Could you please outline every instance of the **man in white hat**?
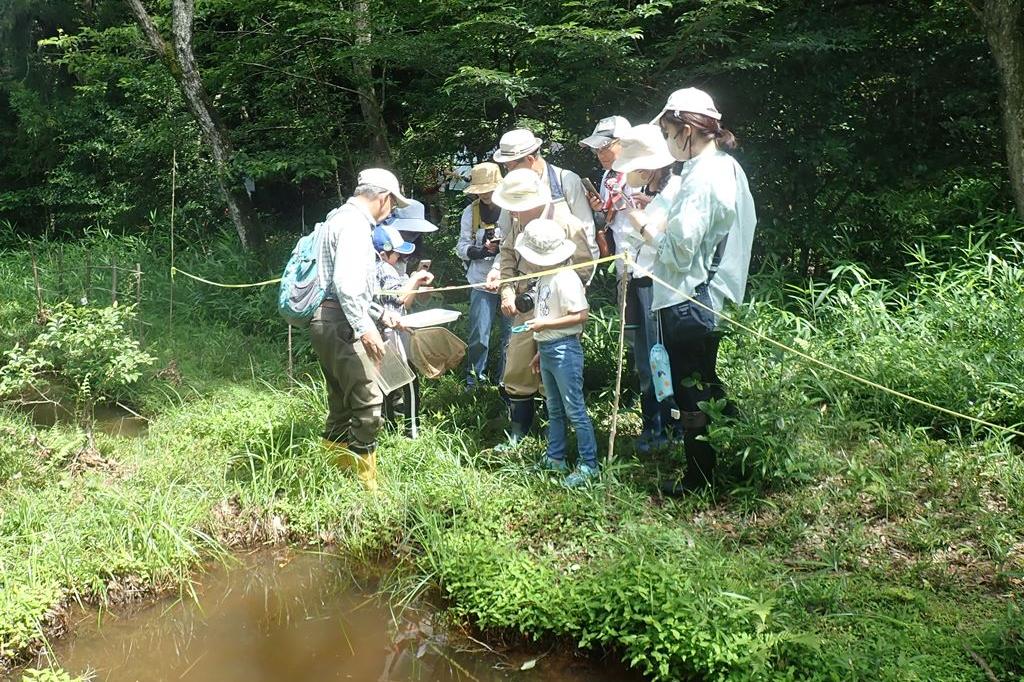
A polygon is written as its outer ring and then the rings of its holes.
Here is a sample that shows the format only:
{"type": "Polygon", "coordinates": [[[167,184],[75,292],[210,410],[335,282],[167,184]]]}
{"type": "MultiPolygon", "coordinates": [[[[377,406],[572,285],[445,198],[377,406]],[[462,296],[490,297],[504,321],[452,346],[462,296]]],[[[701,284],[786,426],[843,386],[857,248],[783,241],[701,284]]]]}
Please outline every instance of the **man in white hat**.
{"type": "Polygon", "coordinates": [[[632,208],[632,190],[625,181],[625,174],[613,170],[612,165],[619,155],[621,150],[620,140],[631,128],[628,120],[621,116],[610,116],[602,119],[597,123],[591,135],[579,142],[580,146],[589,149],[597,158],[604,172],[598,191],[598,195],[588,194],[588,200],[594,213],[597,227],[596,240],[602,257],[612,254],[622,253],[623,238],[622,233],[629,223],[625,209],[632,208]],[[607,243],[606,230],[611,232],[614,248],[607,243]]]}
{"type": "Polygon", "coordinates": [[[409,198],[406,206],[396,208],[392,214],[382,222],[382,226],[390,226],[396,228],[400,233],[405,242],[412,244],[413,251],[397,263],[396,268],[400,275],[407,275],[407,266],[411,261],[419,259],[422,255],[422,235],[438,231],[438,226],[426,219],[426,210],[424,205],[419,201],[409,198]]]}
{"type": "MultiPolygon", "coordinates": [[[[584,233],[592,258],[597,259],[599,252],[594,232],[594,216],[580,177],[574,172],[554,166],[546,161],[538,151],[543,141],[527,129],[521,128],[507,132],[500,138],[498,150],[493,154],[493,160],[503,166],[507,172],[527,167],[546,181],[557,213],[574,216],[584,227],[584,233]]],[[[507,250],[512,252],[512,247],[509,243],[507,250]]],[[[502,228],[508,228],[509,224],[502,224],[502,228]]]]}
{"type": "Polygon", "coordinates": [[[387,327],[397,326],[398,318],[386,312],[371,313],[372,296],[376,286],[376,253],[372,239],[374,226],[389,216],[394,208],[408,205],[395,176],[385,169],[372,168],[360,172],[353,195],[345,204],[327,216],[320,254],[320,274],[326,285],[326,297],[310,323],[311,341],[325,375],[329,408],[323,438],[325,448],[334,455],[339,466],[356,468],[359,479],[368,491],[376,491],[376,442],[381,423],[382,392],[368,371],[364,357],[378,364],[384,355],[385,345],[375,323],[380,320],[387,327]]]}
{"type": "MultiPolygon", "coordinates": [[[[587,228],[567,212],[557,211],[546,179],[529,168],[520,168],[507,174],[492,195],[492,201],[507,212],[510,218],[510,228],[504,232],[499,254],[488,276],[488,282],[495,282],[538,272],[544,269],[523,259],[515,249],[516,240],[530,221],[542,217],[552,219],[560,225],[575,248],[570,261],[581,264],[592,259],[590,244],[585,235],[587,228]]],[[[540,388],[540,379],[530,368],[530,363],[536,352],[536,344],[528,334],[514,334],[508,344],[503,381],[504,390],[510,402],[510,443],[515,446],[529,431],[534,419],[534,399],[540,388]]],[[[513,325],[521,325],[534,316],[536,280],[522,280],[515,283],[505,283],[500,287],[501,310],[508,317],[513,317],[513,325]]],[[[583,282],[589,281],[594,268],[582,268],[575,272],[583,282]]]]}
{"type": "Polygon", "coordinates": [[[469,329],[466,378],[466,391],[472,391],[479,382],[486,379],[491,331],[494,319],[498,318],[501,329],[499,357],[495,376],[499,382],[504,370],[505,350],[509,339],[510,322],[508,317],[498,314],[500,299],[498,293],[486,290],[484,285],[497,255],[503,233],[498,224],[502,209],[492,202],[492,194],[503,178],[497,164],[486,162],[472,167],[469,185],[462,191],[476,198],[463,210],[460,223],[460,236],[455,251],[465,264],[467,281],[475,287],[470,290],[469,329]]]}

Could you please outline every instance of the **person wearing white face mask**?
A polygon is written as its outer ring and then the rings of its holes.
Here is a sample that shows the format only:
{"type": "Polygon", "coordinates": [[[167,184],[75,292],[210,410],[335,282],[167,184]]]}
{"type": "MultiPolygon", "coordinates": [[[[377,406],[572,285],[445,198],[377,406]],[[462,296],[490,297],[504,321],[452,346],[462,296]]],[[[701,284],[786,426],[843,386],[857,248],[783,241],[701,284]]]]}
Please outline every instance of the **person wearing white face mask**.
{"type": "Polygon", "coordinates": [[[743,301],[756,219],[754,203],[744,171],[726,150],[736,149],[736,136],[721,126],[721,116],[710,95],[694,87],[673,91],[660,114],[651,122],[660,126],[672,156],[683,163],[678,188],[666,211],[653,213],[634,211],[629,216],[645,242],[654,248],[653,275],[674,288],[654,283],[651,309],[658,312],[670,361],[675,397],[681,411],[687,466],[683,480],[661,486],[666,493],[675,494],[710,484],[716,461],[715,451],[705,438],[709,417],[699,409],[699,402],[724,398],[725,393],[717,374],[717,314],[728,300],[738,304],[743,301]]]}
{"type": "MultiPolygon", "coordinates": [[[[635,444],[635,451],[642,455],[667,447],[671,437],[678,435],[679,425],[671,415],[676,403],[670,399],[659,402],[655,393],[650,358],[651,349],[661,340],[657,314],[652,311],[653,286],[650,276],[634,270],[627,274],[626,307],[626,332],[641,393],[641,410],[643,429],[635,444]]],[[[674,159],[670,153],[659,126],[643,124],[631,128],[619,141],[619,151],[611,167],[629,184],[631,201],[638,206],[646,206],[649,216],[666,209],[679,185],[679,178],[670,172],[674,159]]],[[[616,236],[618,252],[628,252],[637,265],[647,270],[652,268],[656,251],[644,241],[627,221],[616,236]]]]}

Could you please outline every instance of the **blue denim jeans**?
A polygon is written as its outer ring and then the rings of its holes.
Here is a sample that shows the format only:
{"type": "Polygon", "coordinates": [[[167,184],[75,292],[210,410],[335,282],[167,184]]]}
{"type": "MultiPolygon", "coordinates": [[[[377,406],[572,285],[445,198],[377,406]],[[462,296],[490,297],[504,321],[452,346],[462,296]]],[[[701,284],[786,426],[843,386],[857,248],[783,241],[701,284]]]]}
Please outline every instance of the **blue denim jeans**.
{"type": "Polygon", "coordinates": [[[579,458],[577,464],[586,464],[594,468],[598,466],[596,437],[592,423],[586,410],[583,393],[583,349],[577,336],[538,343],[542,379],[545,388],[549,422],[547,456],[556,460],[564,460],[566,455],[566,421],[571,422],[576,433],[579,458]]]}
{"type": "Polygon", "coordinates": [[[654,391],[650,361],[650,350],[658,342],[657,313],[651,310],[653,295],[653,286],[638,286],[633,279],[629,284],[631,295],[627,305],[636,305],[638,309],[630,316],[635,322],[631,344],[635,370],[637,374],[641,393],[641,411],[644,430],[655,435],[660,435],[672,424],[671,411],[676,402],[670,398],[659,404],[654,391]]]}
{"type": "Polygon", "coordinates": [[[487,376],[487,368],[492,326],[496,315],[499,319],[500,329],[500,350],[496,372],[493,376],[497,378],[497,384],[504,374],[505,353],[510,334],[510,320],[499,312],[500,295],[475,288],[470,290],[469,329],[467,356],[467,372],[466,379],[467,385],[475,385],[478,379],[487,376]]]}

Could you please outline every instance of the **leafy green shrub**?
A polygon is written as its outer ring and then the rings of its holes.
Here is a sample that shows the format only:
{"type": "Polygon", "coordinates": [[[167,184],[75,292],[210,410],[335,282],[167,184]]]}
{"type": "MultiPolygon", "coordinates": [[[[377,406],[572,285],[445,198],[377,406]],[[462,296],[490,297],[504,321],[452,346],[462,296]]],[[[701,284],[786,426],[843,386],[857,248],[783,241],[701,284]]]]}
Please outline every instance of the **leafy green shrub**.
{"type": "Polygon", "coordinates": [[[127,328],[134,315],[133,308],[112,306],[105,308],[78,307],[63,302],[54,309],[43,331],[25,347],[18,345],[5,352],[6,363],[0,370],[0,396],[16,398],[29,390],[44,390],[47,386],[70,390],[81,417],[91,422],[93,408],[98,401],[121,398],[127,388],[139,380],[143,367],[153,362],[153,358],[142,350],[127,328]]]}

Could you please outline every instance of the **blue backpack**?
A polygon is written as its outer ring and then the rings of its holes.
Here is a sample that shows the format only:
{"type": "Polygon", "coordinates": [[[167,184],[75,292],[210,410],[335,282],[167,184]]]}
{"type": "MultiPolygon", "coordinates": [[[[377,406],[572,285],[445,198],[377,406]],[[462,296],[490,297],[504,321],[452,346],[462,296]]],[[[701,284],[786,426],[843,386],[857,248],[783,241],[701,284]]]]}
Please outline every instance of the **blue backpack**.
{"type": "Polygon", "coordinates": [[[322,242],[327,232],[327,223],[334,214],[333,210],[324,221],[315,225],[311,233],[300,238],[292,252],[284,270],[279,288],[278,305],[279,312],[290,325],[296,327],[307,327],[316,311],[326,296],[326,284],[319,267],[319,258],[322,242]]]}

